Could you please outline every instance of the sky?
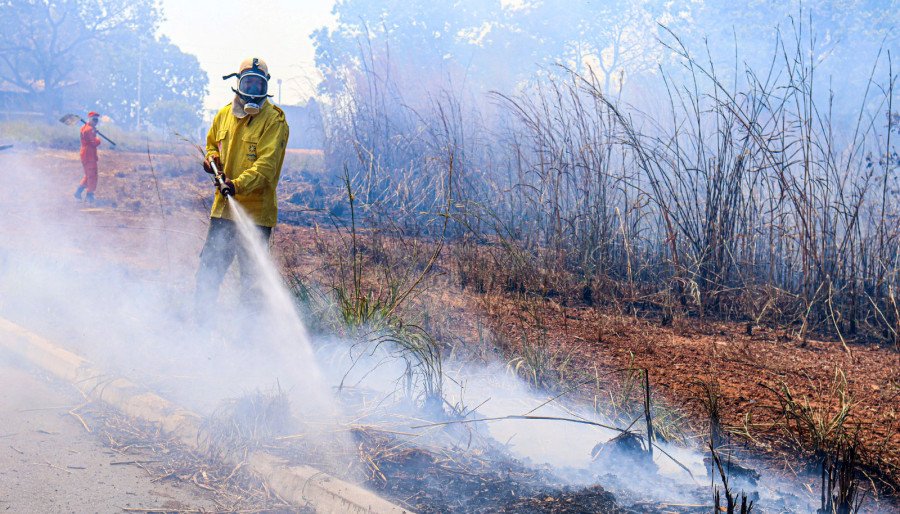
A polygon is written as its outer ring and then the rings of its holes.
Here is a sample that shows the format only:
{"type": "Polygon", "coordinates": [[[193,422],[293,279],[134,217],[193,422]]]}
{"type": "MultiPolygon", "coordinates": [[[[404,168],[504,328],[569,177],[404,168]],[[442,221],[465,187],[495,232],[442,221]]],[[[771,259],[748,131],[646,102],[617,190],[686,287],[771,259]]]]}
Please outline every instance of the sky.
{"type": "Polygon", "coordinates": [[[160,34],[164,35],[185,52],[195,55],[210,79],[205,105],[206,109],[215,109],[231,101],[235,78],[224,82],[221,77],[236,71],[241,61],[248,57],[260,57],[267,62],[271,76],[269,93],[275,95],[275,102],[288,105],[305,102],[311,95],[318,81],[314,63],[314,48],[309,37],[316,28],[334,25],[334,17],[331,12],[335,0],[258,0],[253,2],[224,0],[159,0],[165,20],[160,27],[160,34]],[[282,79],[281,101],[279,102],[277,79],[282,79]]]}

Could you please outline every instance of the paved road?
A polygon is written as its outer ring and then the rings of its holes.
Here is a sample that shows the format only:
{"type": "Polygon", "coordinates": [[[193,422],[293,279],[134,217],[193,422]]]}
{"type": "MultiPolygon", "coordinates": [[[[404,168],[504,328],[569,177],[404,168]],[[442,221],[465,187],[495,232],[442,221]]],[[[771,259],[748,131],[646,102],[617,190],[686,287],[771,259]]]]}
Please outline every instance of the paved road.
{"type": "Polygon", "coordinates": [[[73,389],[25,371],[6,362],[0,353],[0,513],[101,513],[122,512],[122,508],[153,508],[174,511],[203,509],[216,511],[216,506],[203,490],[185,485],[162,482],[154,483],[145,471],[135,466],[110,464],[126,459],[104,446],[67,411],[81,403],[79,394],[73,389]]]}

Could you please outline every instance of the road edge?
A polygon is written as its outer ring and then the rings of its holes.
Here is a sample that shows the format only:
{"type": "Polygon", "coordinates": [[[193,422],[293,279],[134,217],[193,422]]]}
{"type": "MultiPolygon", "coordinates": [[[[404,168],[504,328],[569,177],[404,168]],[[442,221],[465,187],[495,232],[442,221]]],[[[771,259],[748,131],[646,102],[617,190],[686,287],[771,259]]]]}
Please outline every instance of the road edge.
{"type": "MultiPolygon", "coordinates": [[[[182,408],[126,379],[105,374],[89,361],[0,316],[0,347],[59,378],[70,383],[89,399],[106,402],[128,415],[159,425],[161,429],[193,448],[203,450],[200,434],[201,419],[199,415],[182,408]]],[[[247,467],[264,479],[271,489],[284,499],[298,506],[310,506],[319,513],[412,514],[411,510],[400,507],[359,486],[342,480],[311,467],[290,465],[283,459],[257,450],[247,458],[247,467]]]]}

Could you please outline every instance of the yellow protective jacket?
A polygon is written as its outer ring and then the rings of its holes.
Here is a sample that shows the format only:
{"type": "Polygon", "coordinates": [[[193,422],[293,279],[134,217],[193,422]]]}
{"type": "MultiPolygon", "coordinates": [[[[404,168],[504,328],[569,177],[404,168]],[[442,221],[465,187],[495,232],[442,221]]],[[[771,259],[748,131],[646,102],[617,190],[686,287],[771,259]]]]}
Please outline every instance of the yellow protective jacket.
{"type": "MultiPolygon", "coordinates": [[[[207,158],[214,155],[219,157],[227,177],[235,184],[235,198],[253,219],[257,225],[274,227],[277,220],[276,188],[279,181],[289,134],[289,129],[283,110],[266,101],[257,115],[238,118],[232,114],[232,106],[230,102],[218,112],[208,133],[206,146],[207,158]]],[[[232,219],[232,214],[220,192],[216,191],[210,217],[232,219]]]]}

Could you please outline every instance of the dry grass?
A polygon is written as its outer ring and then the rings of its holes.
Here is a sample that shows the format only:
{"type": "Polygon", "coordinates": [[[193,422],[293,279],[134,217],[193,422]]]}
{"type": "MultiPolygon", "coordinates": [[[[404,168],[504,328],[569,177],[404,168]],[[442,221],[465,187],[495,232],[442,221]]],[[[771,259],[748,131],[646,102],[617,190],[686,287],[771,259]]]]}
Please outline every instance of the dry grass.
{"type": "Polygon", "coordinates": [[[259,391],[236,398],[224,400],[211,415],[205,418],[200,430],[201,443],[218,459],[223,460],[229,457],[245,459],[251,452],[270,442],[276,437],[289,433],[293,427],[291,420],[290,402],[287,395],[279,386],[271,391],[265,392],[259,391]]]}
{"type": "MultiPolygon", "coordinates": [[[[236,466],[209,454],[198,453],[160,431],[159,427],[130,418],[102,403],[93,403],[81,409],[85,422],[102,441],[120,456],[110,465],[132,465],[143,469],[153,481],[171,480],[197,487],[205,491],[222,512],[272,513],[293,512],[312,512],[312,510],[292,506],[268,488],[262,480],[244,468],[242,460],[236,466]]],[[[148,506],[142,508],[144,512],[166,511],[148,506]]]]}

